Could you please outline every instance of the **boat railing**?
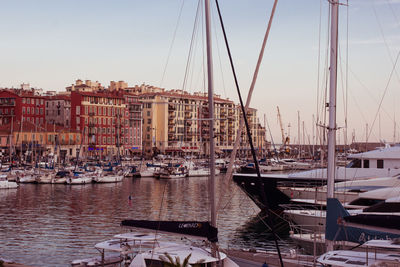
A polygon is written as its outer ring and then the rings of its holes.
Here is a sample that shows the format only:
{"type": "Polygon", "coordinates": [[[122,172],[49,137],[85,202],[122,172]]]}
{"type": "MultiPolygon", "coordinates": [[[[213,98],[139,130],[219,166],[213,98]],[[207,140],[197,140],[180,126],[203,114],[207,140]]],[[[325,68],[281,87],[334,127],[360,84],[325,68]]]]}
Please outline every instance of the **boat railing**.
{"type": "Polygon", "coordinates": [[[289,221],[290,233],[293,234],[298,234],[301,236],[313,236],[313,238],[319,239],[324,238],[325,228],[325,226],[311,225],[297,225],[290,222],[289,221]],[[309,228],[315,228],[313,227],[318,227],[319,229],[319,231],[312,230],[309,228]]]}

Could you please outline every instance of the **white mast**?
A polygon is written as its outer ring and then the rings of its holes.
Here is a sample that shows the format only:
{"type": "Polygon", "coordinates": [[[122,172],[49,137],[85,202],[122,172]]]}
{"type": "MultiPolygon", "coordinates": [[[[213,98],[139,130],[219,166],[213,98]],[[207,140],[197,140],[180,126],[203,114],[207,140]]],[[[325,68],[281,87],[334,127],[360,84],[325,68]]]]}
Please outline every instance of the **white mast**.
{"type": "MultiPolygon", "coordinates": [[[[217,228],[216,221],[216,214],[215,191],[215,171],[214,134],[214,112],[213,89],[213,74],[212,53],[211,32],[210,9],[210,4],[209,0],[205,0],[205,9],[206,31],[206,37],[207,59],[208,85],[208,94],[209,116],[209,132],[210,154],[210,179],[209,183],[210,197],[211,222],[211,226],[217,228]]],[[[212,243],[212,256],[216,257],[216,248],[215,243],[212,243]]]]}
{"type": "MultiPolygon", "coordinates": [[[[328,103],[329,111],[328,141],[327,175],[327,198],[334,198],[334,193],[335,166],[336,130],[336,100],[337,78],[337,61],[338,39],[338,7],[339,3],[338,0],[330,0],[331,8],[331,24],[330,65],[330,86],[329,105],[328,103]]],[[[333,241],[326,240],[327,251],[333,250],[333,241]]]]}

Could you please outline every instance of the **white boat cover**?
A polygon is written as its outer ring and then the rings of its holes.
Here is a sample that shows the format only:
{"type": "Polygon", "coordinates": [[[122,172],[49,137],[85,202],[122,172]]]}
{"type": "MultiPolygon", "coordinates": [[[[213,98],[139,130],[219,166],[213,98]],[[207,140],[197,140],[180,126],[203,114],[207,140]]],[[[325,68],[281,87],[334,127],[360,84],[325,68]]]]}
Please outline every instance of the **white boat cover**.
{"type": "Polygon", "coordinates": [[[137,254],[133,259],[130,265],[128,266],[131,267],[146,267],[146,264],[144,259],[142,255],[141,254],[137,254]]]}
{"type": "Polygon", "coordinates": [[[239,265],[238,265],[233,261],[229,258],[228,257],[224,259],[224,263],[223,266],[226,267],[239,267],[239,265]]]}

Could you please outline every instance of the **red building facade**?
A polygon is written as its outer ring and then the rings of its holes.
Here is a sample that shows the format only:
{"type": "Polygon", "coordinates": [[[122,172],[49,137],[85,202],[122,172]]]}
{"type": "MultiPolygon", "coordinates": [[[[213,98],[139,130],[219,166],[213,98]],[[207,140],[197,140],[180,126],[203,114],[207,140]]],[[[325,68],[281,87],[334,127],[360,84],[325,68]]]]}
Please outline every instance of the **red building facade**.
{"type": "Polygon", "coordinates": [[[123,97],[106,91],[96,92],[87,92],[71,91],[71,128],[81,132],[83,139],[82,152],[89,156],[96,157],[110,157],[120,155],[125,153],[123,147],[133,145],[129,143],[130,140],[125,138],[126,130],[126,126],[128,123],[125,101],[123,97]]]}
{"type": "Polygon", "coordinates": [[[45,97],[41,96],[35,94],[34,91],[17,89],[2,89],[0,92],[0,125],[4,125],[10,123],[14,121],[28,121],[36,125],[41,126],[45,124],[45,97]]]}

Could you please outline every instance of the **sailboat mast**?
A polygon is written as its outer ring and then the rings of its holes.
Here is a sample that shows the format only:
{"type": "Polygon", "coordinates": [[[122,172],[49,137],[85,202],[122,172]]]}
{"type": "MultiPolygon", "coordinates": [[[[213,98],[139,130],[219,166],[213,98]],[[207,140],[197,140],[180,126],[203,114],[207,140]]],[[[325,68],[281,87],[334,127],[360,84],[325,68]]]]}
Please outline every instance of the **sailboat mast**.
{"type": "MultiPolygon", "coordinates": [[[[330,47],[330,86],[329,105],[328,103],[329,111],[328,141],[327,175],[327,198],[334,198],[334,192],[335,166],[336,130],[336,100],[337,78],[337,61],[338,39],[338,8],[339,4],[338,0],[330,0],[331,8],[331,42],[330,47]]],[[[327,251],[333,250],[333,241],[326,240],[327,251]]]]}
{"type": "MultiPolygon", "coordinates": [[[[216,213],[215,190],[215,158],[214,127],[214,118],[213,83],[213,75],[212,52],[211,31],[210,8],[210,4],[209,0],[205,0],[205,10],[206,32],[207,63],[208,81],[208,94],[209,116],[209,139],[210,151],[210,177],[209,181],[211,221],[211,226],[216,227],[216,213]]],[[[215,249],[212,249],[213,256],[217,256],[216,255],[215,249]]]]}

